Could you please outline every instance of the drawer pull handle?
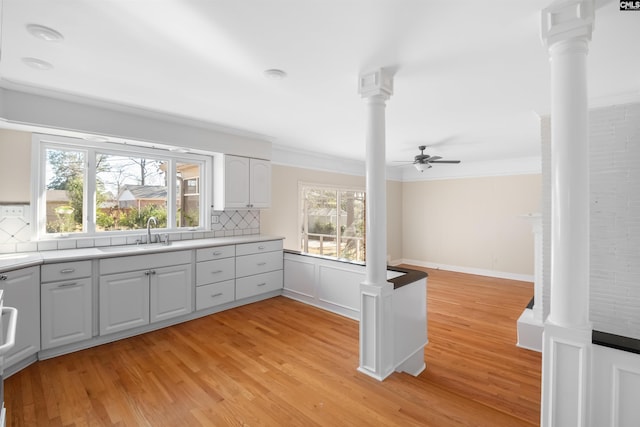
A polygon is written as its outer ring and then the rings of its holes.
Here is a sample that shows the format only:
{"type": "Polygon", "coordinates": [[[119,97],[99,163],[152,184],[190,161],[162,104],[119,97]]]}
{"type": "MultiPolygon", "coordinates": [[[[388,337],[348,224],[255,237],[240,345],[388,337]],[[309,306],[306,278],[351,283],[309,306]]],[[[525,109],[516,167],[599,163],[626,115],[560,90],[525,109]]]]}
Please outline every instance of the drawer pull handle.
{"type": "Polygon", "coordinates": [[[218,274],[223,272],[223,270],[214,270],[216,271],[212,271],[211,274],[218,274]]]}
{"type": "Polygon", "coordinates": [[[70,282],[72,283],[67,283],[58,285],[57,288],[65,288],[72,287],[77,285],[77,282],[70,282]]]}
{"type": "Polygon", "coordinates": [[[219,297],[223,295],[224,294],[220,292],[212,295],[211,294],[211,298],[215,298],[219,297]]]}
{"type": "Polygon", "coordinates": [[[266,262],[261,262],[256,264],[259,266],[263,266],[267,264],[266,262]]]}
{"type": "Polygon", "coordinates": [[[264,250],[265,248],[265,246],[259,246],[258,249],[260,250],[264,250]]]}
{"type": "Polygon", "coordinates": [[[218,251],[212,253],[214,254],[212,255],[217,256],[222,255],[222,252],[218,251]]]}
{"type": "Polygon", "coordinates": [[[259,287],[267,285],[266,284],[266,282],[263,282],[256,285],[259,287]]]}
{"type": "Polygon", "coordinates": [[[62,274],[67,274],[72,273],[76,270],[73,268],[66,268],[68,269],[64,269],[60,270],[61,275],[62,274]]]}
{"type": "Polygon", "coordinates": [[[8,279],[8,276],[6,275],[0,275],[0,280],[3,281],[8,279]]]}

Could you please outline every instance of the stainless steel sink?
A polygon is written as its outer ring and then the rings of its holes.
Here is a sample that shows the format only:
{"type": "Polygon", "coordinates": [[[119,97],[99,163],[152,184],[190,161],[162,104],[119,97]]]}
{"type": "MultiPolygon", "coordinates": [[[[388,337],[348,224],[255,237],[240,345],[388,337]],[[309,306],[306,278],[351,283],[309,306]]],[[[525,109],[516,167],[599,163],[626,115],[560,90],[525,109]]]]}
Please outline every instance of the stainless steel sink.
{"type": "Polygon", "coordinates": [[[112,246],[98,247],[97,249],[103,252],[108,253],[134,252],[141,252],[168,247],[168,245],[160,243],[155,243],[153,244],[125,245],[121,246],[112,246]]]}

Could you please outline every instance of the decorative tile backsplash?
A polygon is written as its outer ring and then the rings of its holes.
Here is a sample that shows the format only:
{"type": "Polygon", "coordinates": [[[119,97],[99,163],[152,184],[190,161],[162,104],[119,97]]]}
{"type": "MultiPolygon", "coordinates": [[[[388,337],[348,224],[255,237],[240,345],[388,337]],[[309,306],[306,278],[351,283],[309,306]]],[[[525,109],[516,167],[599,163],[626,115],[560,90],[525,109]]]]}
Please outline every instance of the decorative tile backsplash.
{"type": "Polygon", "coordinates": [[[31,234],[30,221],[30,210],[29,205],[0,205],[0,244],[4,244],[28,242],[30,239],[31,234]]]}
{"type": "MultiPolygon", "coordinates": [[[[30,205],[0,205],[0,253],[7,253],[81,248],[135,244],[140,235],[124,235],[110,237],[80,238],[68,238],[52,240],[31,241],[30,205]]],[[[242,210],[240,211],[218,211],[212,212],[211,230],[205,231],[189,231],[169,233],[171,241],[222,237],[227,237],[260,234],[260,210],[242,210]]]]}
{"type": "Polygon", "coordinates": [[[260,210],[243,210],[241,211],[213,211],[211,228],[215,233],[216,237],[237,236],[239,235],[260,234],[260,210]]]}

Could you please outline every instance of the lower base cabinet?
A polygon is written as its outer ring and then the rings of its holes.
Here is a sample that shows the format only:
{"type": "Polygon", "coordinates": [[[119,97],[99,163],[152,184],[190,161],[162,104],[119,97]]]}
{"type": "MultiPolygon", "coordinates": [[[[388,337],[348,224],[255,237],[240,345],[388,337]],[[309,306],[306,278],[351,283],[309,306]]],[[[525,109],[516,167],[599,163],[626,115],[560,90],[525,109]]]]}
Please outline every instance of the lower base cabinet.
{"type": "Polygon", "coordinates": [[[196,289],[196,309],[200,310],[212,307],[234,301],[235,297],[235,280],[229,280],[222,282],[199,286],[196,289]]]}
{"type": "Polygon", "coordinates": [[[180,265],[113,274],[100,276],[100,334],[103,335],[146,325],[152,322],[157,322],[192,312],[192,298],[191,265],[180,265]]]}
{"type": "MultiPolygon", "coordinates": [[[[0,289],[4,290],[4,306],[18,308],[18,314],[15,343],[14,347],[4,355],[4,368],[6,369],[21,362],[37,353],[40,349],[40,267],[30,267],[22,269],[14,270],[0,274],[0,289]]],[[[7,324],[8,320],[3,318],[3,325],[7,324]]]]}
{"type": "Polygon", "coordinates": [[[236,279],[236,299],[241,299],[277,290],[283,288],[283,274],[282,270],[275,271],[236,279]]]}
{"type": "Polygon", "coordinates": [[[92,305],[91,278],[84,278],[66,282],[41,284],[41,329],[42,349],[48,349],[92,338],[92,305]]]}

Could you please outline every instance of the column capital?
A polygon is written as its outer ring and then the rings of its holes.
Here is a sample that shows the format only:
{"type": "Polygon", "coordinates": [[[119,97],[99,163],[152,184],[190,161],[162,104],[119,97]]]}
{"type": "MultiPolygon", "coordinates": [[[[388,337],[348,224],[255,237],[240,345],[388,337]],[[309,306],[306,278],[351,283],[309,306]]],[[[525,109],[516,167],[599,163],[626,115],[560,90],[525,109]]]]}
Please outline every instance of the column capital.
{"type": "Polygon", "coordinates": [[[382,96],[387,100],[393,93],[393,75],[387,70],[383,68],[382,68],[366,73],[361,73],[359,77],[358,91],[362,98],[368,98],[374,96],[382,96]]]}
{"type": "Polygon", "coordinates": [[[593,0],[556,0],[550,4],[547,8],[543,9],[541,15],[541,38],[543,42],[548,48],[558,42],[573,39],[583,39],[587,41],[591,40],[591,36],[594,26],[594,5],[593,0]]]}

